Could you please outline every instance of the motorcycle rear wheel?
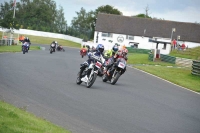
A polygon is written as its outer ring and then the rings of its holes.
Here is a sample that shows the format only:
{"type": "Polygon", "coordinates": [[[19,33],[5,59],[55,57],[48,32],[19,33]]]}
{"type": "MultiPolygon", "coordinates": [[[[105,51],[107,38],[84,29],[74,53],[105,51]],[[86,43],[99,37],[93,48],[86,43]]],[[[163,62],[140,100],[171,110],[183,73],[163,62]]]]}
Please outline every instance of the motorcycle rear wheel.
{"type": "Polygon", "coordinates": [[[107,73],[103,74],[102,79],[103,82],[106,82],[107,80],[107,74],[105,74],[107,73]]]}

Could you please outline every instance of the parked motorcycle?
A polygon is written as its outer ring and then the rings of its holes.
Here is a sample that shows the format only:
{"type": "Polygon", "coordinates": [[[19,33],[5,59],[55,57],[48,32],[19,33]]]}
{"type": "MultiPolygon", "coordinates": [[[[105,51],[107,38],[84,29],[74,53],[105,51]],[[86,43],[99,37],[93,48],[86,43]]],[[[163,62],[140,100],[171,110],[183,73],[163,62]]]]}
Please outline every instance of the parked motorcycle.
{"type": "Polygon", "coordinates": [[[26,42],[22,45],[22,51],[24,55],[27,51],[27,54],[29,49],[29,44],[30,43],[26,42]]]}
{"type": "Polygon", "coordinates": [[[65,50],[62,45],[59,45],[56,49],[57,51],[61,51],[65,52],[65,50]]]}
{"type": "Polygon", "coordinates": [[[116,82],[117,82],[119,78],[126,70],[126,60],[122,58],[118,58],[116,62],[117,63],[115,63],[110,67],[109,72],[109,76],[107,72],[103,74],[102,79],[103,82],[110,81],[113,86],[116,82]]]}
{"type": "Polygon", "coordinates": [[[80,54],[83,59],[84,55],[85,57],[87,53],[87,49],[83,48],[80,50],[80,54]]]}
{"type": "MultiPolygon", "coordinates": [[[[91,62],[91,63],[88,68],[87,66],[84,71],[83,71],[81,75],[80,72],[81,70],[79,72],[77,76],[76,84],[77,82],[77,84],[81,84],[81,83],[85,81],[83,81],[80,79],[87,75],[89,73],[88,77],[88,81],[86,82],[85,83],[87,88],[90,88],[93,84],[95,81],[96,80],[99,68],[101,68],[102,64],[100,61],[94,61],[96,62],[91,62]]],[[[83,65],[80,67],[80,70],[83,66],[83,65]]]]}
{"type": "Polygon", "coordinates": [[[56,46],[53,42],[50,46],[50,50],[49,48],[50,52],[51,55],[54,51],[55,53],[55,48],[56,46]]]}

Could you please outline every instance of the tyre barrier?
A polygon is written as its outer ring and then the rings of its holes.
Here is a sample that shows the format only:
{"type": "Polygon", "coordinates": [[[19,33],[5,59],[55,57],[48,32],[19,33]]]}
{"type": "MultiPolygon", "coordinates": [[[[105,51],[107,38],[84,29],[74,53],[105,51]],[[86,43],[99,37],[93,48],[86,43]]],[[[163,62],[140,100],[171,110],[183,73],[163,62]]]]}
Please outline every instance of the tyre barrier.
{"type": "Polygon", "coordinates": [[[200,76],[200,61],[193,60],[192,69],[192,74],[195,75],[200,76]]]}

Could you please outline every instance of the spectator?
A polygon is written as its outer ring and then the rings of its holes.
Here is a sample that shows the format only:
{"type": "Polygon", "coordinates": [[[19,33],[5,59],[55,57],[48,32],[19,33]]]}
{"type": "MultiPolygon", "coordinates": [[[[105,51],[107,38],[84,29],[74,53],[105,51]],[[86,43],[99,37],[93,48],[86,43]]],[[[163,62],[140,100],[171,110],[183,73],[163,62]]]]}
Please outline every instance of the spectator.
{"type": "Polygon", "coordinates": [[[175,50],[176,48],[177,43],[175,39],[173,41],[173,46],[175,50]]]}
{"type": "Polygon", "coordinates": [[[19,40],[21,42],[23,42],[25,38],[25,36],[24,35],[20,35],[19,40]]]}
{"type": "Polygon", "coordinates": [[[186,46],[185,47],[185,42],[183,42],[183,44],[181,46],[182,50],[185,50],[186,46]]]}

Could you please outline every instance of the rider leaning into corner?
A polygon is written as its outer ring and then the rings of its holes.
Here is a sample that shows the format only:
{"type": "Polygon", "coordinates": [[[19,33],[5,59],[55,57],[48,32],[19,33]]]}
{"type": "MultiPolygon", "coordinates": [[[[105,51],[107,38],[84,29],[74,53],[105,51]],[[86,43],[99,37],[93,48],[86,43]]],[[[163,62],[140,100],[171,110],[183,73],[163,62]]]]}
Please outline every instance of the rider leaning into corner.
{"type": "MultiPolygon", "coordinates": [[[[123,59],[125,59],[126,62],[128,60],[127,56],[128,52],[129,51],[125,48],[122,49],[117,51],[115,55],[110,57],[108,60],[108,64],[105,64],[105,68],[104,73],[108,72],[107,73],[107,75],[111,75],[108,73],[114,69],[115,65],[116,64],[123,59]]],[[[126,66],[125,69],[123,73],[122,74],[126,71],[126,66]]]]}
{"type": "Polygon", "coordinates": [[[29,38],[27,37],[26,36],[22,42],[22,46],[26,44],[28,46],[28,50],[29,50],[31,43],[29,38]],[[27,41],[28,45],[26,43],[27,41]]]}
{"type": "MultiPolygon", "coordinates": [[[[88,55],[88,60],[86,61],[82,64],[81,63],[81,67],[80,70],[81,68],[80,75],[79,74],[80,78],[83,71],[84,71],[86,67],[89,67],[90,63],[95,61],[95,58],[97,58],[102,61],[103,56],[104,46],[103,44],[98,44],[96,48],[96,51],[92,52],[89,52],[88,55]]],[[[88,81],[88,77],[90,73],[88,70],[87,73],[85,77],[81,78],[82,81],[87,82],[88,81]]]]}

